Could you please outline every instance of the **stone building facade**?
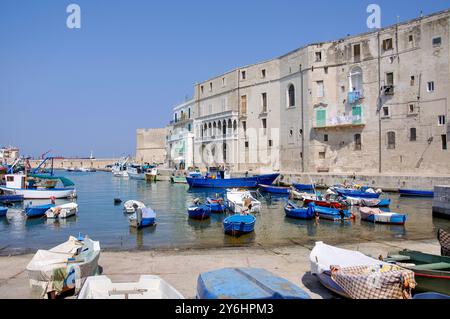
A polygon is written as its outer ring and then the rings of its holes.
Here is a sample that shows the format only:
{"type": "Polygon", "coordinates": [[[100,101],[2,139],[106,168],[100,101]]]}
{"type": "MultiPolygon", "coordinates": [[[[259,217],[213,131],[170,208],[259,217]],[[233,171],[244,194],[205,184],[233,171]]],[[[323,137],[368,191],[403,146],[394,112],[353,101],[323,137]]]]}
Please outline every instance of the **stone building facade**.
{"type": "Polygon", "coordinates": [[[166,137],[167,133],[166,128],[155,128],[153,129],[137,129],[136,134],[136,156],[135,160],[140,163],[155,163],[157,164],[164,163],[166,159],[166,137]]]}
{"type": "Polygon", "coordinates": [[[272,60],[240,68],[195,85],[194,161],[197,166],[212,166],[216,164],[225,164],[236,170],[273,171],[304,173],[433,174],[450,174],[450,159],[448,141],[450,129],[448,103],[450,88],[450,10],[367,33],[328,42],[312,44],[272,60]]]}

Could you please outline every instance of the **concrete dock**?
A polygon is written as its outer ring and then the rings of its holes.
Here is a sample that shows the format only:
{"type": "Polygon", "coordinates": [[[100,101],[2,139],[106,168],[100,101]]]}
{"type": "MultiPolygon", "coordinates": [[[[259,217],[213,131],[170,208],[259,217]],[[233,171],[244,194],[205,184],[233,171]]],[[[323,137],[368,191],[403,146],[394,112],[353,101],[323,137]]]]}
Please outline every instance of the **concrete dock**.
{"type": "MultiPolygon", "coordinates": [[[[264,268],[278,275],[291,281],[304,289],[315,299],[327,299],[335,297],[319,283],[315,277],[310,274],[309,256],[312,246],[294,246],[270,248],[260,246],[247,248],[211,249],[117,252],[102,252],[99,263],[103,270],[103,274],[108,276],[114,281],[135,281],[143,274],[149,274],[161,276],[178,290],[187,298],[195,298],[198,275],[203,272],[225,267],[257,267],[264,268]]],[[[21,256],[0,257],[0,299],[9,299],[13,298],[26,299],[31,298],[26,271],[25,269],[33,255],[19,255],[21,256]]],[[[404,249],[410,249],[435,254],[440,254],[440,246],[437,240],[417,240],[415,241],[389,241],[349,244],[351,245],[340,245],[341,248],[357,250],[376,258],[381,255],[385,256],[389,252],[404,249]]]]}

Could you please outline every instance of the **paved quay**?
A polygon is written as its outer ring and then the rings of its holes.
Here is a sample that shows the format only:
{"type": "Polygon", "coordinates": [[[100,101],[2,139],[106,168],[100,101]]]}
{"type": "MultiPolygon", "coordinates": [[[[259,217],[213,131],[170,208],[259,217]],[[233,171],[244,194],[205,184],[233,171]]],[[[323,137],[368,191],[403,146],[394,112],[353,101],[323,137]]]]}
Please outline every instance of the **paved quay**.
{"type": "MultiPolygon", "coordinates": [[[[178,290],[187,298],[195,298],[197,277],[202,272],[225,267],[257,267],[264,268],[295,283],[304,289],[315,299],[328,299],[334,297],[310,274],[309,255],[313,245],[301,246],[294,246],[271,248],[261,247],[208,249],[118,252],[102,252],[99,263],[103,270],[103,274],[108,276],[114,281],[135,281],[143,274],[149,274],[161,276],[178,290]]],[[[18,256],[0,257],[0,299],[27,299],[31,297],[25,268],[33,255],[20,255],[18,256]]],[[[437,240],[429,240],[372,242],[338,245],[342,248],[356,250],[375,257],[381,255],[385,256],[389,252],[404,249],[416,250],[434,254],[440,254],[440,246],[437,240]]]]}

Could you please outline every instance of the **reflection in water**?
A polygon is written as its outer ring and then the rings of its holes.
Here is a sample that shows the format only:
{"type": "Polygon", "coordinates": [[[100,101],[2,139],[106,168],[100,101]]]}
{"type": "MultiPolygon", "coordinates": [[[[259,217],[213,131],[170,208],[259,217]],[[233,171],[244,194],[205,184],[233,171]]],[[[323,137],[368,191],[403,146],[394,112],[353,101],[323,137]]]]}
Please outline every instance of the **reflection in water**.
{"type": "MultiPolygon", "coordinates": [[[[8,212],[7,218],[0,219],[0,246],[15,252],[55,246],[67,240],[68,236],[83,233],[101,242],[102,248],[137,249],[197,247],[213,247],[255,245],[278,245],[296,243],[309,244],[319,240],[334,244],[349,242],[394,239],[434,238],[438,227],[450,227],[450,221],[431,218],[431,199],[401,198],[397,195],[389,195],[392,200],[391,211],[408,214],[407,227],[367,223],[360,220],[358,210],[353,210],[357,217],[356,221],[336,222],[321,220],[317,223],[313,221],[294,220],[285,218],[284,208],[287,198],[283,196],[275,196],[264,193],[258,194],[258,198],[262,203],[261,213],[256,215],[255,232],[238,238],[224,235],[222,222],[227,214],[212,214],[210,219],[205,221],[188,220],[187,207],[193,204],[195,197],[204,200],[208,197],[225,197],[225,190],[217,189],[189,189],[188,185],[165,182],[150,183],[126,178],[117,178],[108,173],[100,172],[89,174],[60,172],[76,182],[79,210],[77,217],[58,221],[47,221],[46,219],[28,220],[23,212],[23,204],[13,206],[8,212]],[[128,216],[123,213],[123,203],[130,199],[140,200],[155,210],[157,226],[139,230],[129,227],[128,216]],[[114,205],[114,198],[119,198],[124,202],[120,205],[114,205]]],[[[50,201],[33,201],[33,205],[46,204],[50,201]]],[[[71,202],[58,200],[57,205],[71,202]]],[[[4,249],[0,253],[4,254],[9,252],[4,249]]]]}

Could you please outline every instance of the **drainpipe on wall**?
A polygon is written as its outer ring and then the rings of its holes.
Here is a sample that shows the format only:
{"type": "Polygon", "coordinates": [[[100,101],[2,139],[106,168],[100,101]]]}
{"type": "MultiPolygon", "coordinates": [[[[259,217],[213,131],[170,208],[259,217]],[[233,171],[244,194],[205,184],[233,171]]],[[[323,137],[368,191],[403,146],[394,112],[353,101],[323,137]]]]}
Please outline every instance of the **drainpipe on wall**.
{"type": "Polygon", "coordinates": [[[302,173],[306,172],[305,171],[304,162],[305,153],[304,155],[304,133],[305,135],[304,126],[304,94],[303,89],[304,91],[303,72],[302,66],[300,63],[300,69],[301,89],[301,123],[302,135],[301,133],[302,139],[302,148],[301,146],[302,152],[302,173]]]}
{"type": "Polygon", "coordinates": [[[382,140],[381,127],[381,76],[381,55],[380,38],[380,34],[378,31],[377,35],[378,55],[378,93],[377,110],[378,114],[379,130],[379,173],[383,172],[382,171],[382,158],[381,149],[382,145],[381,138],[382,140]]]}

